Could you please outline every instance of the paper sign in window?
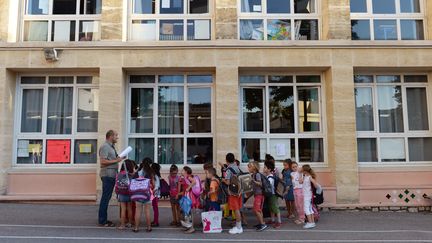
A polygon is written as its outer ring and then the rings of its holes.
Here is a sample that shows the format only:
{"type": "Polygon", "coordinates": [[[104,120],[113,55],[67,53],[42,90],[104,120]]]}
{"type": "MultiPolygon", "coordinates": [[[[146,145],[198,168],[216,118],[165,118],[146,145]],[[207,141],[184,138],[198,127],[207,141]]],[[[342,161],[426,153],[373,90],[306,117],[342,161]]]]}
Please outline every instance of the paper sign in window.
{"type": "Polygon", "coordinates": [[[54,26],[54,41],[69,41],[70,39],[70,21],[55,21],[54,26]]]}
{"type": "Polygon", "coordinates": [[[253,11],[256,12],[261,12],[262,10],[262,9],[261,5],[253,5],[253,11]]]}
{"type": "Polygon", "coordinates": [[[70,163],[70,150],[71,141],[69,140],[47,140],[47,152],[46,163],[70,163]]]}
{"type": "Polygon", "coordinates": [[[28,147],[28,153],[41,153],[41,144],[29,144],[28,147]]]}
{"type": "Polygon", "coordinates": [[[173,35],[174,33],[174,25],[171,23],[163,23],[162,26],[162,34],[167,35],[173,35]]]}
{"type": "Polygon", "coordinates": [[[92,144],[79,144],[79,152],[82,154],[87,154],[92,153],[92,144]]]}
{"type": "Polygon", "coordinates": [[[162,2],[161,7],[164,8],[170,8],[170,0],[162,0],[162,2]]]}
{"type": "Polygon", "coordinates": [[[29,149],[28,151],[29,144],[29,140],[19,140],[18,143],[18,150],[17,157],[29,157],[29,149]]]}
{"type": "Polygon", "coordinates": [[[132,30],[133,40],[156,40],[156,26],[155,22],[150,22],[152,23],[133,23],[132,26],[132,30]]]}
{"type": "Polygon", "coordinates": [[[194,23],[195,26],[194,31],[194,39],[199,40],[206,40],[210,39],[210,35],[209,22],[208,20],[195,20],[194,23]]]}

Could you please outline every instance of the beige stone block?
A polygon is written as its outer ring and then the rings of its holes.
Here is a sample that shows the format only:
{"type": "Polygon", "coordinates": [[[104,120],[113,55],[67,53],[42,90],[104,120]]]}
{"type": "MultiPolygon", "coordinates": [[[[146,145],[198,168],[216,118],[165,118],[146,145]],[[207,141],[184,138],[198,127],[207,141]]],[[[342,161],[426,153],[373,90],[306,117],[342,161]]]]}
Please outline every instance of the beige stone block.
{"type": "Polygon", "coordinates": [[[11,0],[0,0],[0,7],[1,5],[0,12],[0,42],[6,42],[8,38],[8,27],[9,19],[8,21],[9,15],[9,1],[11,0]]]}
{"type": "Polygon", "coordinates": [[[323,35],[323,39],[329,40],[336,39],[343,39],[347,40],[351,39],[350,13],[350,0],[328,0],[321,2],[322,12],[322,16],[323,35]]]}
{"type": "Polygon", "coordinates": [[[336,66],[347,66],[352,67],[352,54],[351,50],[333,50],[332,53],[332,64],[336,66]]]}
{"type": "Polygon", "coordinates": [[[216,23],[236,23],[237,21],[237,8],[216,8],[216,23]]]}
{"type": "Polygon", "coordinates": [[[219,0],[215,1],[215,4],[216,8],[236,8],[237,6],[237,1],[235,0],[219,0]]]}
{"type": "Polygon", "coordinates": [[[432,40],[432,7],[432,3],[429,1],[426,1],[424,2],[425,6],[427,19],[426,17],[426,29],[427,33],[425,33],[425,39],[430,40],[432,40]]]}
{"type": "Polygon", "coordinates": [[[239,51],[235,49],[224,49],[218,51],[215,56],[216,65],[222,67],[227,66],[236,67],[238,64],[239,51]]]}
{"type": "Polygon", "coordinates": [[[215,26],[216,39],[229,39],[236,40],[238,39],[237,28],[237,23],[227,23],[224,22],[220,23],[216,23],[215,26]]]}
{"type": "Polygon", "coordinates": [[[123,7],[123,2],[116,0],[109,0],[105,1],[102,1],[101,27],[101,40],[122,40],[122,29],[123,7]]]}

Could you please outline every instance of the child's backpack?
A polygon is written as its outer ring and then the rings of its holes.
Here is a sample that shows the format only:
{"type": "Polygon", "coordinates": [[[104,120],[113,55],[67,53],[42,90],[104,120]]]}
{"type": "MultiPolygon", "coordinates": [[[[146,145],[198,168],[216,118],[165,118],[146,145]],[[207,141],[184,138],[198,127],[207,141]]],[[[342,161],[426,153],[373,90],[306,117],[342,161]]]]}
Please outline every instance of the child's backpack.
{"type": "Polygon", "coordinates": [[[273,188],[268,178],[264,175],[260,173],[262,186],[262,192],[264,197],[271,197],[273,194],[273,188]]]}
{"type": "Polygon", "coordinates": [[[179,176],[177,176],[173,178],[171,176],[167,177],[169,178],[169,193],[171,197],[175,197],[178,193],[178,184],[180,179],[179,176]]]}
{"type": "Polygon", "coordinates": [[[129,189],[130,182],[128,173],[126,171],[122,171],[116,175],[116,177],[115,190],[116,194],[128,195],[130,194],[129,189]]]}
{"type": "Polygon", "coordinates": [[[227,186],[219,180],[217,180],[218,182],[218,195],[217,193],[218,198],[217,203],[221,205],[224,204],[226,204],[228,200],[228,193],[227,186]]]}
{"type": "Polygon", "coordinates": [[[160,195],[162,198],[166,198],[170,196],[170,187],[168,183],[167,183],[165,179],[161,179],[160,182],[160,195]]]}
{"type": "Polygon", "coordinates": [[[242,184],[240,179],[239,178],[239,173],[236,172],[233,168],[229,167],[228,166],[228,170],[230,170],[232,174],[230,178],[230,184],[228,185],[228,189],[229,195],[235,196],[239,196],[241,195],[243,191],[242,188],[242,184]]]}
{"type": "MultiPolygon", "coordinates": [[[[192,192],[195,197],[200,197],[203,192],[203,190],[200,178],[198,177],[200,176],[194,176],[193,179],[195,180],[195,184],[191,189],[192,192]]],[[[192,183],[187,179],[185,180],[188,185],[189,185],[192,183]]]]}
{"type": "Polygon", "coordinates": [[[313,204],[317,205],[321,205],[324,201],[324,197],[322,188],[315,188],[313,184],[311,183],[312,184],[313,200],[313,204]]]}
{"type": "Polygon", "coordinates": [[[133,201],[137,201],[142,200],[147,201],[151,199],[150,180],[150,179],[139,177],[140,178],[133,179],[131,180],[129,188],[131,195],[131,200],[133,201]]]}

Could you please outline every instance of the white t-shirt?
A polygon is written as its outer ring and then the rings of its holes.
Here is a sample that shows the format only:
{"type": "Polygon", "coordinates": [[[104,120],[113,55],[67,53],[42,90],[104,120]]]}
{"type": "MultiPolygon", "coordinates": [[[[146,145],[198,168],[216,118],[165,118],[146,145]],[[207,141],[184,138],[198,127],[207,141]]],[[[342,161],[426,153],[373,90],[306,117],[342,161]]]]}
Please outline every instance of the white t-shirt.
{"type": "Polygon", "coordinates": [[[267,177],[272,187],[272,193],[274,196],[275,192],[274,187],[275,182],[274,175],[268,175],[267,177]]]}
{"type": "Polygon", "coordinates": [[[303,195],[305,199],[311,199],[312,197],[312,191],[311,180],[311,176],[304,176],[303,183],[303,195]]]}
{"type": "Polygon", "coordinates": [[[297,172],[292,172],[291,175],[292,179],[293,189],[301,189],[303,186],[299,181],[301,177],[301,174],[297,172]]]}

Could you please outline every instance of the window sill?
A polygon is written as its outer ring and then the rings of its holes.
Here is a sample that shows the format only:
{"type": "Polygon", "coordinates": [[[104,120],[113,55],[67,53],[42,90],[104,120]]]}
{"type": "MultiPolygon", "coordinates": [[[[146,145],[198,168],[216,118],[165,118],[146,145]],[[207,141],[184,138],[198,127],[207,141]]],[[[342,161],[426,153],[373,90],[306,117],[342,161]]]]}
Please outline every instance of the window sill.
{"type": "Polygon", "coordinates": [[[366,164],[359,164],[359,172],[377,173],[390,172],[427,172],[432,171],[432,163],[414,163],[394,164],[396,163],[389,164],[377,163],[375,164],[370,163],[366,164]]]}
{"type": "Polygon", "coordinates": [[[97,170],[95,165],[90,167],[84,167],[86,168],[81,167],[77,168],[67,167],[60,168],[62,167],[51,167],[53,168],[47,167],[14,167],[10,169],[7,173],[10,174],[96,174],[97,170]]]}

